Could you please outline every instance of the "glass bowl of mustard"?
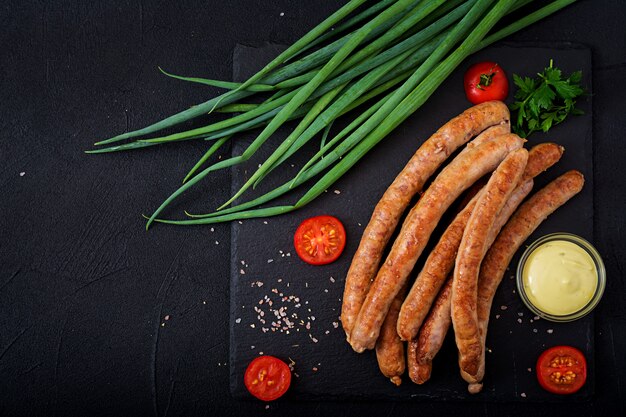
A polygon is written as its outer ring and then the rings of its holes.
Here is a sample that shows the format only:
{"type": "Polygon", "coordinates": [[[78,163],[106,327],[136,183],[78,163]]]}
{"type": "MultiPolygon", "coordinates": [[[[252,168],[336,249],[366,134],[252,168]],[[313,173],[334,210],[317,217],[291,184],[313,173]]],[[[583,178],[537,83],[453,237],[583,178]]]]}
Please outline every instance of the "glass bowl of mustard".
{"type": "Polygon", "coordinates": [[[516,276],[518,292],[525,305],[538,316],[550,321],[559,322],[569,322],[583,317],[594,309],[602,297],[606,283],[606,271],[600,254],[588,241],[576,235],[568,233],[554,233],[539,238],[524,251],[518,265],[516,276]]]}

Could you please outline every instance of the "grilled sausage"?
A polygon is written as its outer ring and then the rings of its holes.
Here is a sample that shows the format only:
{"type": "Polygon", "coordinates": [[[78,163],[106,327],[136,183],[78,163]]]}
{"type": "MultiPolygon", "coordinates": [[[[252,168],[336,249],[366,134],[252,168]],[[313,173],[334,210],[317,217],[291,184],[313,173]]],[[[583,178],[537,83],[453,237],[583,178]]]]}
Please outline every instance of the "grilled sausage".
{"type": "Polygon", "coordinates": [[[439,352],[451,323],[451,316],[450,312],[451,304],[451,298],[452,276],[450,276],[437,296],[435,301],[423,324],[419,330],[419,335],[410,341],[408,347],[407,363],[409,376],[414,383],[419,384],[425,383],[430,377],[432,369],[432,361],[437,353],[439,352]]]}
{"type": "Polygon", "coordinates": [[[405,369],[405,354],[404,343],[399,337],[396,331],[398,314],[406,293],[406,285],[398,294],[395,298],[387,315],[383,324],[380,335],[376,343],[375,351],[380,371],[393,383],[398,387],[402,381],[401,377],[404,373],[405,369]]]}
{"type": "Polygon", "coordinates": [[[482,259],[488,249],[487,245],[491,230],[498,214],[521,179],[528,159],[528,152],[524,149],[518,149],[507,156],[498,167],[481,193],[464,232],[459,248],[455,264],[452,288],[451,311],[453,325],[455,333],[455,339],[459,353],[459,364],[462,378],[471,384],[477,382],[478,370],[481,354],[481,341],[477,315],[477,296],[478,276],[482,259]]]}
{"type": "Polygon", "coordinates": [[[452,153],[472,137],[491,126],[502,124],[509,126],[509,110],[503,102],[491,101],[472,107],[448,122],[422,144],[385,192],[375,208],[367,226],[346,277],[341,316],[342,325],[349,340],[352,328],[378,268],[385,247],[397,225],[401,216],[414,196],[421,190],[425,182],[452,153]]]}
{"type": "MultiPolygon", "coordinates": [[[[440,240],[430,253],[403,304],[398,319],[397,332],[402,340],[411,340],[417,336],[419,329],[444,281],[454,266],[454,260],[466,225],[476,200],[475,194],[473,198],[455,218],[441,236],[440,240]]],[[[563,148],[552,143],[538,144],[530,149],[527,163],[524,173],[524,178],[532,178],[547,169],[559,160],[563,152],[563,148]]],[[[499,214],[488,242],[489,247],[499,231],[519,205],[532,189],[533,181],[528,179],[517,187],[499,214]]],[[[467,146],[478,140],[477,138],[467,146]]]]}
{"type": "Polygon", "coordinates": [[[485,143],[470,150],[454,159],[436,178],[407,216],[386,260],[382,265],[362,306],[350,336],[350,343],[354,350],[358,352],[373,348],[378,337],[382,323],[394,298],[405,283],[418,258],[441,217],[450,205],[459,195],[479,178],[497,167],[509,152],[522,147],[524,140],[513,134],[501,135],[498,140],[485,143]]]}

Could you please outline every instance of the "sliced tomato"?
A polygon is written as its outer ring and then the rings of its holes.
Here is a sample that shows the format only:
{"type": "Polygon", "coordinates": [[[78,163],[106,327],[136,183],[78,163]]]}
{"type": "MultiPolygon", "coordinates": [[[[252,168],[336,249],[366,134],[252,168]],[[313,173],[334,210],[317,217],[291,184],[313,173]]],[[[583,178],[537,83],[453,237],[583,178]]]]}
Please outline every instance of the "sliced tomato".
{"type": "Polygon", "coordinates": [[[294,243],[295,249],[299,257],[304,261],[310,264],[317,265],[322,265],[330,263],[336,260],[341,254],[345,248],[346,236],[344,227],[338,219],[332,216],[326,215],[321,215],[304,220],[297,229],[294,236],[294,243]]]}
{"type": "Polygon", "coordinates": [[[472,65],[467,71],[464,76],[464,84],[466,96],[471,103],[476,104],[492,100],[504,100],[508,95],[509,89],[509,85],[507,77],[505,73],[497,63],[488,61],[472,65]]]}
{"type": "Polygon", "coordinates": [[[244,375],[244,383],[249,392],[257,398],[263,401],[272,401],[282,396],[288,390],[291,380],[291,372],[287,364],[278,358],[268,355],[256,357],[248,366],[244,375]]]}
{"type": "Polygon", "coordinates": [[[571,394],[576,392],[584,385],[587,375],[587,366],[585,358],[581,351],[571,346],[556,346],[546,350],[538,359],[537,364],[537,377],[540,384],[544,389],[552,393],[559,394],[571,394]]]}

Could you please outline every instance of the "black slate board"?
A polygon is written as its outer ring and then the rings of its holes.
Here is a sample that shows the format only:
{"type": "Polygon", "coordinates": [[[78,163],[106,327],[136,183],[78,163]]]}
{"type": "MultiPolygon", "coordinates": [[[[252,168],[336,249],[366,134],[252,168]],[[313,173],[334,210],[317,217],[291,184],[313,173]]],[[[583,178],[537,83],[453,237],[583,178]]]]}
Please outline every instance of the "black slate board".
{"type": "MultiPolygon", "coordinates": [[[[287,399],[417,399],[495,401],[564,401],[559,397],[546,393],[536,384],[534,369],[536,358],[547,347],[560,344],[573,345],[583,350],[590,362],[588,382],[579,393],[568,397],[567,401],[588,399],[594,390],[593,341],[593,314],[568,325],[538,320],[523,305],[515,291],[514,271],[519,255],[514,258],[495,299],[489,328],[486,378],[483,393],[471,397],[458,373],[454,343],[450,335],[434,363],[432,380],[423,386],[413,385],[406,376],[401,388],[393,386],[379,372],[374,353],[355,354],[346,342],[339,318],[345,273],[373,207],[390,182],[420,144],[445,122],[469,107],[462,90],[462,71],[472,63],[484,60],[495,60],[510,73],[533,75],[554,59],[555,64],[566,72],[583,69],[585,87],[591,92],[591,55],[589,50],[579,45],[564,44],[552,45],[501,44],[476,54],[458,68],[422,108],[399,127],[332,187],[326,194],[299,211],[278,217],[234,222],[232,226],[231,284],[230,385],[234,398],[250,398],[243,384],[243,373],[248,363],[259,354],[270,354],[294,363],[295,376],[287,399]],[[319,214],[330,214],[339,217],[347,228],[348,240],[345,252],[337,262],[323,267],[309,266],[300,261],[292,247],[292,234],[301,220],[319,214]],[[272,312],[282,307],[294,326],[289,332],[267,330],[276,319],[272,312]]],[[[569,169],[578,169],[585,175],[586,185],[582,192],[543,223],[526,244],[545,234],[560,231],[576,233],[593,242],[592,109],[590,97],[579,105],[586,113],[550,130],[549,134],[536,134],[531,137],[528,147],[545,140],[565,145],[566,151],[561,162],[536,180],[535,190],[569,169]]],[[[237,46],[234,56],[234,78],[240,80],[275,56],[282,49],[274,44],[258,48],[237,46]]],[[[273,173],[253,195],[278,185],[294,175],[302,163],[319,144],[306,148],[303,155],[273,173]]],[[[233,168],[233,193],[269,153],[267,149],[247,164],[233,168]]],[[[233,146],[233,154],[239,154],[254,137],[250,136],[233,146]]],[[[303,190],[281,199],[280,203],[294,202],[303,190]]],[[[290,130],[291,126],[282,130],[282,138],[290,130]]]]}

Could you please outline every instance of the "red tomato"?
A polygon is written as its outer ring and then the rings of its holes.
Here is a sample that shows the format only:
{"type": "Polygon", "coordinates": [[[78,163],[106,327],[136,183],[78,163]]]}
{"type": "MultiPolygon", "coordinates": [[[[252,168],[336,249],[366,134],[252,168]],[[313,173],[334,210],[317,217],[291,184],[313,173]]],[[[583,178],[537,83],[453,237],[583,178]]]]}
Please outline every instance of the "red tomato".
{"type": "Polygon", "coordinates": [[[248,366],[244,375],[244,383],[249,392],[258,399],[265,401],[272,401],[282,396],[288,390],[291,380],[291,372],[287,364],[276,357],[266,355],[255,358],[248,366]]]}
{"type": "Polygon", "coordinates": [[[322,265],[330,263],[334,261],[340,256],[344,249],[346,236],[345,230],[341,222],[336,217],[325,215],[321,215],[304,220],[297,229],[294,236],[294,244],[296,252],[302,260],[310,264],[317,265],[322,265]]]}
{"type": "Polygon", "coordinates": [[[571,394],[576,392],[585,384],[587,373],[587,367],[585,357],[581,351],[571,346],[556,346],[546,350],[538,359],[537,364],[537,377],[540,384],[544,389],[552,393],[559,394],[571,394]]]}
{"type": "Polygon", "coordinates": [[[473,104],[477,104],[488,101],[495,100],[503,100],[508,96],[509,86],[507,76],[500,66],[496,63],[487,61],[475,64],[470,67],[465,74],[464,79],[464,86],[467,99],[473,104]]]}

